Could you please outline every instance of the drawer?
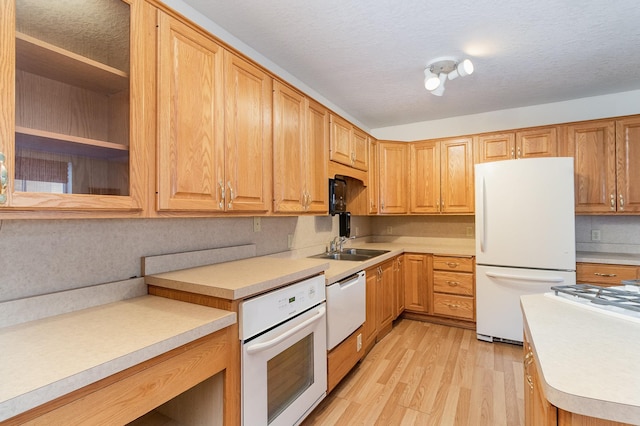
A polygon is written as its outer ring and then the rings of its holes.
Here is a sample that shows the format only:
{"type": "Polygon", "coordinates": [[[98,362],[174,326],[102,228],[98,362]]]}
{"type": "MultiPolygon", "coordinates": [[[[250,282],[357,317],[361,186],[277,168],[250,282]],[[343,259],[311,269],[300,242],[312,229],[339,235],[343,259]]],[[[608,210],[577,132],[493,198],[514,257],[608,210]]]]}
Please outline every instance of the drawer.
{"type": "Polygon", "coordinates": [[[576,279],[577,283],[613,285],[621,285],[621,280],[637,279],[638,267],[634,266],[626,265],[598,264],[594,263],[577,263],[576,268],[576,279]]]}
{"type": "Polygon", "coordinates": [[[448,293],[469,296],[474,296],[473,281],[473,274],[465,273],[442,271],[433,271],[433,289],[435,292],[448,293]]]}
{"type": "Polygon", "coordinates": [[[349,372],[357,363],[363,355],[362,348],[362,341],[363,327],[361,326],[346,339],[329,352],[327,358],[327,363],[328,385],[327,393],[329,393],[349,372]],[[359,338],[360,343],[357,342],[359,338]]]}
{"type": "Polygon", "coordinates": [[[439,293],[434,293],[434,314],[470,320],[474,320],[474,297],[459,296],[439,293]]]}
{"type": "Polygon", "coordinates": [[[473,272],[473,268],[474,264],[473,257],[465,257],[443,256],[433,256],[433,269],[436,270],[457,271],[460,272],[473,272]]]}

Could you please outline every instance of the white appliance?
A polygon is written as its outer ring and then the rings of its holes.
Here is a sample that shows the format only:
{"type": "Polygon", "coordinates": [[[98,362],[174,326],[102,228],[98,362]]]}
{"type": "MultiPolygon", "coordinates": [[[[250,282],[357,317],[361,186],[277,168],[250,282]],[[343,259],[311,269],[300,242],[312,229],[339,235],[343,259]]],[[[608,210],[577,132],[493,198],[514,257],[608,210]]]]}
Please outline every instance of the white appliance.
{"type": "Polygon", "coordinates": [[[327,349],[331,350],[340,343],[364,323],[366,316],[366,276],[364,270],[331,285],[327,286],[327,349]]]}
{"type": "Polygon", "coordinates": [[[289,426],[299,424],[326,395],[327,385],[326,328],[325,278],[319,275],[241,302],[239,309],[239,331],[242,348],[242,424],[248,426],[289,426]]]}
{"type": "Polygon", "coordinates": [[[476,230],[476,323],[478,339],[492,341],[522,342],[523,324],[519,301],[521,295],[547,292],[554,285],[575,285],[575,234],[573,157],[558,157],[511,160],[478,164],[475,168],[476,230]]]}

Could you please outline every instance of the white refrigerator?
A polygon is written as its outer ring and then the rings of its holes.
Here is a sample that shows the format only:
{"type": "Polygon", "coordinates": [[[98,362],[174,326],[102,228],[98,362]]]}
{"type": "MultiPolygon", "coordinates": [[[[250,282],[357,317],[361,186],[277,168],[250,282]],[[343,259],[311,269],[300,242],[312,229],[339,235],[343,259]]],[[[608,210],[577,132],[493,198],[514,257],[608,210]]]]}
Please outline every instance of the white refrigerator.
{"type": "Polygon", "coordinates": [[[520,306],[520,295],[548,292],[552,285],[575,285],[575,231],[573,158],[557,157],[510,160],[478,164],[475,166],[476,236],[476,322],[478,339],[489,341],[523,342],[523,324],[520,306]]]}

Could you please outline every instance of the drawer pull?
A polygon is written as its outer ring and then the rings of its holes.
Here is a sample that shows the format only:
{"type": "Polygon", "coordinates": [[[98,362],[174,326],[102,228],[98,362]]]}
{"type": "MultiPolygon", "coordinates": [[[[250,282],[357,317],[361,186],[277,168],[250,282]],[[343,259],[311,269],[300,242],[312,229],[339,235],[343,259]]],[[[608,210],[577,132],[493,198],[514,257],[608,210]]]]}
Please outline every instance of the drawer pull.
{"type": "Polygon", "coordinates": [[[595,272],[594,275],[602,277],[615,277],[618,275],[616,274],[608,274],[595,272]]]}
{"type": "Polygon", "coordinates": [[[452,287],[455,287],[459,285],[460,283],[456,281],[447,281],[447,284],[452,287]]]}
{"type": "Polygon", "coordinates": [[[527,375],[526,378],[527,383],[529,386],[532,391],[534,388],[534,384],[531,376],[529,375],[527,375]]]}
{"type": "Polygon", "coordinates": [[[447,265],[452,268],[455,268],[459,266],[459,263],[455,262],[447,262],[447,265]]]}
{"type": "Polygon", "coordinates": [[[524,358],[524,365],[527,366],[531,365],[533,361],[533,355],[532,351],[528,351],[524,358]]]}
{"type": "Polygon", "coordinates": [[[454,309],[458,309],[460,306],[461,305],[450,303],[452,304],[446,304],[449,308],[454,309]]]}

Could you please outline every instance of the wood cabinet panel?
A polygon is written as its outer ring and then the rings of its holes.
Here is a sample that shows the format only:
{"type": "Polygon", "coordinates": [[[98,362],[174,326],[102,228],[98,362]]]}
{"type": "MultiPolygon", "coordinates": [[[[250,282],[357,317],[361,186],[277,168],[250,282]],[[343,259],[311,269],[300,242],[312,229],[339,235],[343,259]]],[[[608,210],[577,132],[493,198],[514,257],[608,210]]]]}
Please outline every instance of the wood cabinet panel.
{"type": "Polygon", "coordinates": [[[364,352],[362,348],[358,349],[358,336],[363,336],[363,327],[361,326],[335,348],[328,353],[327,358],[327,368],[328,372],[327,385],[327,393],[331,392],[338,384],[349,372],[363,356],[364,352]]]}
{"type": "Polygon", "coordinates": [[[457,139],[442,141],[441,152],[441,212],[446,213],[472,213],[474,210],[474,191],[472,138],[460,138],[457,139]]]}
{"type": "Polygon", "coordinates": [[[434,271],[433,276],[433,288],[434,292],[456,294],[466,296],[474,296],[473,275],[454,272],[440,271],[434,271]]]}
{"type": "Polygon", "coordinates": [[[576,283],[601,285],[606,286],[620,286],[622,280],[631,280],[640,278],[640,267],[628,265],[605,264],[593,263],[586,263],[578,262],[576,265],[576,283]]]}
{"type": "Polygon", "coordinates": [[[410,143],[410,211],[413,213],[436,213],[440,211],[440,201],[441,197],[440,182],[440,144],[436,141],[424,141],[426,142],[410,143]]]}
{"type": "Polygon", "coordinates": [[[378,301],[377,315],[378,341],[382,336],[380,334],[391,330],[392,322],[394,318],[395,309],[394,288],[394,260],[388,260],[379,265],[380,271],[380,275],[377,292],[377,303],[378,301]]]}
{"type": "Polygon", "coordinates": [[[377,313],[378,297],[378,292],[379,270],[377,266],[366,270],[366,317],[365,322],[362,327],[363,333],[363,344],[367,350],[375,343],[377,337],[378,327],[377,313]]]}
{"type": "Polygon", "coordinates": [[[558,152],[557,132],[556,127],[541,127],[532,129],[517,131],[515,135],[516,141],[516,158],[556,157],[558,152]]]}
{"type": "Polygon", "coordinates": [[[394,320],[404,311],[405,307],[405,295],[404,272],[404,255],[398,255],[394,260],[394,276],[393,280],[394,288],[394,320]]]}
{"type": "Polygon", "coordinates": [[[405,310],[421,313],[430,313],[429,300],[429,296],[432,292],[432,266],[433,256],[429,254],[404,253],[404,274],[405,296],[405,310]]]}
{"type": "Polygon", "coordinates": [[[370,137],[370,156],[368,174],[369,180],[367,189],[368,203],[368,214],[377,214],[379,210],[379,162],[378,141],[370,137]]]}
{"type": "Polygon", "coordinates": [[[224,132],[223,49],[214,41],[166,14],[159,13],[159,52],[158,65],[159,69],[158,100],[159,121],[158,148],[158,210],[198,210],[219,211],[224,210],[224,132]]]}
{"type": "Polygon", "coordinates": [[[379,174],[380,212],[384,214],[404,214],[408,213],[408,205],[407,201],[408,191],[407,179],[408,173],[408,144],[400,142],[379,142],[379,165],[380,169],[379,174]]]}
{"type": "Polygon", "coordinates": [[[224,54],[225,96],[225,183],[227,192],[225,201],[227,210],[234,211],[266,212],[270,210],[272,198],[272,130],[271,126],[272,120],[272,78],[260,69],[226,50],[224,54]]]}
{"type": "Polygon", "coordinates": [[[635,117],[616,121],[616,172],[617,204],[619,212],[630,213],[640,213],[640,117],[635,117]]]}
{"type": "Polygon", "coordinates": [[[432,296],[433,300],[433,314],[449,318],[466,320],[471,321],[475,321],[475,289],[474,258],[469,256],[449,256],[433,255],[433,292],[432,296]]]}
{"type": "Polygon", "coordinates": [[[615,122],[608,120],[601,120],[570,125],[565,127],[567,145],[569,152],[574,158],[575,184],[575,213],[606,213],[616,211],[616,185],[615,181],[616,171],[615,146],[615,122]]]}
{"type": "Polygon", "coordinates": [[[438,293],[434,292],[433,299],[433,313],[439,315],[470,320],[474,320],[474,315],[475,307],[473,298],[466,297],[448,294],[438,293]]]}
{"type": "Polygon", "coordinates": [[[467,257],[445,256],[437,255],[439,256],[434,256],[433,263],[433,268],[439,270],[449,271],[466,272],[474,272],[474,262],[473,257],[467,257]]]}
{"type": "Polygon", "coordinates": [[[507,133],[487,134],[475,136],[474,140],[476,156],[476,162],[479,163],[506,160],[515,158],[515,134],[512,132],[507,133]]]}
{"type": "Polygon", "coordinates": [[[346,120],[336,115],[330,114],[330,160],[342,164],[364,171],[368,171],[369,153],[369,147],[368,138],[366,133],[356,128],[346,120]]]}
{"type": "Polygon", "coordinates": [[[306,212],[326,214],[328,210],[328,161],[327,157],[329,138],[329,114],[327,109],[320,104],[308,99],[306,113],[305,159],[305,186],[307,194],[306,212]]]}

